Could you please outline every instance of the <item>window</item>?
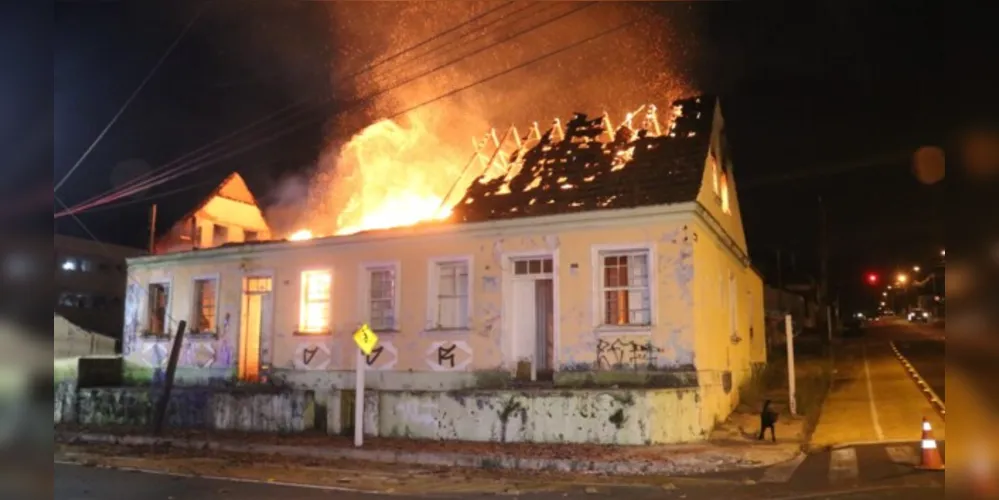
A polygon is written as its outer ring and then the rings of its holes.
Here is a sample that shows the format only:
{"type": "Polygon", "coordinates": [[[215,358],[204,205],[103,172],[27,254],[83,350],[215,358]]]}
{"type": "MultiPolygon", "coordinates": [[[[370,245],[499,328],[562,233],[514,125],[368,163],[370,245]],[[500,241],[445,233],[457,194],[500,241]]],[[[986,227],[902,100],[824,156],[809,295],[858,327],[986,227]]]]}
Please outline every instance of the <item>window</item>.
{"type": "Polygon", "coordinates": [[[330,329],[331,303],[331,293],[332,275],[331,271],[319,270],[302,272],[301,279],[300,319],[298,332],[312,334],[328,333],[330,329]]]}
{"type": "Polygon", "coordinates": [[[432,284],[434,289],[431,295],[434,300],[431,313],[434,328],[441,329],[467,329],[469,325],[469,293],[470,283],[469,270],[470,266],[467,260],[441,261],[434,263],[432,284]]]}
{"type": "Polygon", "coordinates": [[[600,285],[602,324],[618,326],[647,326],[651,324],[651,292],[649,266],[649,252],[645,250],[620,252],[603,252],[599,254],[601,270],[600,285]]]}
{"type": "Polygon", "coordinates": [[[199,247],[203,245],[203,230],[202,226],[196,226],[194,232],[194,246],[199,247]]]}
{"type": "Polygon", "coordinates": [[[83,272],[90,272],[94,271],[94,264],[92,260],[86,259],[80,259],[79,264],[79,270],[83,272]]]}
{"type": "Polygon", "coordinates": [[[249,242],[258,241],[259,237],[259,235],[257,231],[245,230],[244,233],[244,241],[249,242]]]}
{"type": "Polygon", "coordinates": [[[215,224],[217,225],[213,225],[213,239],[212,246],[219,246],[224,244],[228,242],[228,228],[224,226],[215,224]]]}
{"type": "Polygon", "coordinates": [[[218,278],[199,278],[194,280],[193,309],[192,333],[211,334],[216,333],[218,282],[218,278]]]}
{"type": "Polygon", "coordinates": [[[553,262],[551,258],[538,258],[534,259],[523,259],[514,261],[514,274],[518,276],[548,274],[552,274],[553,270],[553,262]]]}
{"type": "Polygon", "coordinates": [[[164,336],[168,334],[167,313],[169,306],[169,299],[170,285],[166,283],[151,283],[148,288],[148,317],[147,331],[148,335],[164,336]]]}
{"type": "Polygon", "coordinates": [[[722,173],[721,178],[721,203],[722,209],[725,214],[730,214],[729,195],[728,178],[727,173],[722,173]]]}
{"type": "Polygon", "coordinates": [[[717,160],[713,150],[712,151],[710,159],[711,167],[712,179],[713,191],[716,195],[720,195],[719,172],[717,160]]]}
{"type": "Polygon", "coordinates": [[[397,329],[398,305],[398,278],[397,267],[393,265],[370,267],[365,270],[366,276],[367,318],[369,326],[376,331],[388,331],[397,329]]]}
{"type": "Polygon", "coordinates": [[[79,269],[78,259],[70,257],[63,260],[61,265],[61,269],[65,271],[75,271],[79,269]]]}

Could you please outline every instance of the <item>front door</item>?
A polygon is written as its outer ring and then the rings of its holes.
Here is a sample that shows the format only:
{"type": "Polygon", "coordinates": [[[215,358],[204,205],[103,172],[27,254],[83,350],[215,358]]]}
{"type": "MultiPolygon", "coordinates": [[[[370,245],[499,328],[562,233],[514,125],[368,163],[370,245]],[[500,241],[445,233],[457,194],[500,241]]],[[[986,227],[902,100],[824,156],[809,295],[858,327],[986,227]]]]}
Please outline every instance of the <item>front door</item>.
{"type": "Polygon", "coordinates": [[[554,302],[553,261],[551,257],[513,259],[512,294],[512,332],[514,360],[519,364],[530,363],[533,378],[545,380],[551,378],[554,361],[554,302]]]}
{"type": "Polygon", "coordinates": [[[246,277],[244,281],[240,329],[238,375],[240,380],[255,382],[259,380],[261,361],[261,348],[263,333],[270,317],[271,309],[272,278],[268,277],[246,277]]]}

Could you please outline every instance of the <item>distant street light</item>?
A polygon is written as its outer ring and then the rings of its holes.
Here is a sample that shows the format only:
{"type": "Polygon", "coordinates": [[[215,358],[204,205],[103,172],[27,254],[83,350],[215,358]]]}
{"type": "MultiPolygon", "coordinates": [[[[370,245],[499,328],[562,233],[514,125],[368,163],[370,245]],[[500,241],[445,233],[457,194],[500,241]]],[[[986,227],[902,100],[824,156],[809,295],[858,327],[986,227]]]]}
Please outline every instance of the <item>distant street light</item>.
{"type": "Polygon", "coordinates": [[[941,250],[940,252],[940,256],[943,257],[945,257],[945,250],[941,250]]]}
{"type": "Polygon", "coordinates": [[[886,291],[881,294],[885,297],[887,297],[888,293],[887,291],[886,291]]]}
{"type": "Polygon", "coordinates": [[[891,290],[893,288],[892,285],[888,285],[887,288],[889,290],[891,290]]]}
{"type": "Polygon", "coordinates": [[[885,307],[886,303],[883,301],[879,303],[881,304],[880,305],[881,307],[885,307]]]}
{"type": "Polygon", "coordinates": [[[900,284],[904,285],[908,280],[908,276],[903,273],[899,273],[897,277],[897,282],[900,284]]]}
{"type": "Polygon", "coordinates": [[[921,269],[919,265],[913,267],[913,271],[919,273],[921,269]]]}

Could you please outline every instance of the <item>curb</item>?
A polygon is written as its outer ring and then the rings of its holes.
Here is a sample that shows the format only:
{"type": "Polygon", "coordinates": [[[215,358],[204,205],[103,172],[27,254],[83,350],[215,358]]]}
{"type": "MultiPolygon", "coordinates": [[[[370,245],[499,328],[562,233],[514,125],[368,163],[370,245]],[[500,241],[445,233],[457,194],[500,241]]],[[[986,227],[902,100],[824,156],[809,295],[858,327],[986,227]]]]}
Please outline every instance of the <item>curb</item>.
{"type": "MultiPolygon", "coordinates": [[[[767,467],[775,464],[763,464],[756,462],[744,462],[735,466],[709,470],[692,470],[680,461],[648,462],[614,462],[565,459],[523,458],[508,456],[488,456],[452,453],[406,452],[344,448],[321,448],[284,445],[213,442],[214,441],[180,438],[159,438],[148,436],[118,436],[106,434],[80,433],[57,433],[56,440],[73,444],[105,444],[131,446],[147,446],[166,445],[184,449],[198,449],[238,453],[283,455],[292,457],[364,461],[397,464],[415,464],[431,466],[489,469],[516,469],[530,471],[609,474],[639,476],[646,475],[675,475],[677,479],[699,479],[696,474],[727,472],[744,472],[767,467]]],[[[729,482],[725,480],[707,479],[712,481],[729,482]]]]}
{"type": "Polygon", "coordinates": [[[894,353],[908,373],[911,379],[915,382],[917,386],[924,394],[943,420],[945,418],[946,412],[944,403],[933,390],[918,373],[912,364],[908,360],[898,349],[893,340],[890,344],[894,353]]]}

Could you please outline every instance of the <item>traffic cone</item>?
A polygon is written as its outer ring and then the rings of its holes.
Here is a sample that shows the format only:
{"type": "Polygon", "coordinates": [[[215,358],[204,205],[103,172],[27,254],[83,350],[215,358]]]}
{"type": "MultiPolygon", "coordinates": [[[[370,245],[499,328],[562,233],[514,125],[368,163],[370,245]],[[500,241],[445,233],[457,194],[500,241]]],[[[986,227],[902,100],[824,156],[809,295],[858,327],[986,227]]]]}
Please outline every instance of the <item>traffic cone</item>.
{"type": "Polygon", "coordinates": [[[944,470],[944,465],[935,439],[933,436],[932,428],[925,416],[922,422],[922,431],[921,450],[922,452],[921,463],[915,468],[923,470],[944,470]]]}

